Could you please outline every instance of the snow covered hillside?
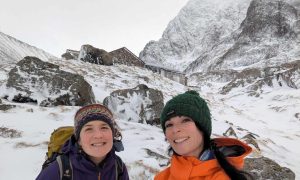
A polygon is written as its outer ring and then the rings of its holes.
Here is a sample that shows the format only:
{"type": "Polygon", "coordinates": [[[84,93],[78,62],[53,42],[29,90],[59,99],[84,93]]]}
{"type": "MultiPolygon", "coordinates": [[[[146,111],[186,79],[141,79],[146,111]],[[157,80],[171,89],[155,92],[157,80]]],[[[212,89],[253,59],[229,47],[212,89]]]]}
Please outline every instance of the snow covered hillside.
{"type": "Polygon", "coordinates": [[[56,57],[42,50],[30,45],[20,41],[12,37],[1,32],[0,33],[0,60],[1,58],[0,65],[2,65],[17,62],[26,56],[35,56],[45,61],[46,61],[51,58],[55,59],[56,57]]]}
{"type": "MultiPolygon", "coordinates": [[[[296,147],[300,145],[299,129],[300,121],[299,117],[300,97],[300,90],[290,89],[278,89],[264,94],[259,98],[251,97],[237,93],[226,95],[219,95],[214,93],[220,84],[215,84],[210,88],[196,88],[204,98],[208,100],[213,113],[213,136],[222,136],[229,127],[233,127],[239,139],[250,132],[256,135],[257,141],[262,151],[252,156],[263,155],[272,159],[281,165],[288,167],[299,175],[298,167],[300,167],[299,154],[296,147]]],[[[0,158],[2,162],[0,166],[1,178],[8,179],[18,179],[20,173],[24,179],[33,179],[39,172],[47,150],[46,142],[54,129],[60,126],[73,124],[73,116],[75,112],[79,107],[63,106],[53,107],[42,107],[32,104],[23,104],[13,103],[6,100],[2,99],[3,104],[11,104],[17,106],[7,111],[1,111],[0,115],[2,132],[0,134],[0,158]],[[6,137],[3,128],[11,129],[11,137],[6,137]],[[19,162],[26,162],[26,166],[19,162]],[[19,173],[14,173],[17,168],[19,173]],[[17,132],[20,132],[19,137],[17,132]]],[[[63,70],[84,75],[85,79],[92,85],[97,102],[102,102],[105,97],[109,95],[113,90],[131,88],[142,83],[152,88],[158,89],[162,91],[166,101],[176,94],[186,91],[189,87],[187,87],[141,68],[122,65],[112,66],[90,65],[92,64],[74,60],[65,61],[59,60],[51,60],[49,61],[60,66],[63,70]]],[[[117,121],[121,127],[124,139],[125,151],[119,153],[126,163],[129,169],[131,179],[152,179],[154,174],[161,169],[160,165],[166,165],[166,159],[154,156],[155,153],[166,155],[167,144],[164,140],[163,133],[159,127],[136,123],[118,119],[117,121]]]]}
{"type": "MultiPolygon", "coordinates": [[[[9,73],[24,56],[35,56],[40,59],[59,66],[59,70],[75,74],[83,78],[90,86],[94,95],[95,102],[100,103],[115,90],[131,89],[143,84],[162,93],[164,102],[176,95],[191,89],[198,91],[201,96],[208,101],[212,114],[213,124],[212,137],[225,136],[231,136],[240,139],[250,136],[253,141],[249,143],[255,150],[249,157],[267,157],[273,160],[281,166],[291,169],[296,175],[296,179],[300,179],[300,100],[300,15],[299,11],[300,3],[295,0],[242,0],[238,1],[230,0],[190,0],[175,19],[171,21],[159,41],[150,41],[140,54],[140,58],[150,65],[181,71],[187,74],[187,86],[171,80],[142,67],[115,64],[111,66],[98,65],[73,59],[59,59],[39,49],[17,40],[0,32],[0,176],[0,180],[34,179],[41,169],[47,149],[47,142],[52,131],[60,126],[73,125],[73,118],[78,106],[65,106],[43,107],[36,103],[17,103],[11,99],[17,93],[6,86],[10,77],[9,73]]],[[[130,179],[137,180],[146,179],[152,179],[157,172],[165,168],[168,160],[167,150],[168,144],[165,140],[162,130],[156,125],[144,124],[120,118],[116,120],[122,131],[125,150],[119,153],[129,170],[130,179]]],[[[22,84],[36,88],[35,101],[40,102],[48,98],[41,93],[49,94],[48,84],[36,83],[44,75],[27,74],[22,71],[22,77],[34,77],[22,84]]],[[[16,66],[15,71],[20,73],[20,68],[16,66]]],[[[57,71],[49,71],[54,75],[57,71]]],[[[30,66],[29,70],[36,70],[30,66]]],[[[132,112],[127,109],[123,112],[132,112]]]]}
{"type": "MultiPolygon", "coordinates": [[[[1,146],[0,151],[2,162],[0,166],[1,178],[10,179],[19,179],[19,174],[13,173],[14,169],[18,169],[24,179],[33,179],[39,173],[42,162],[43,163],[47,147],[46,143],[49,139],[51,132],[58,127],[64,125],[73,125],[73,117],[76,111],[80,107],[71,107],[63,106],[50,108],[42,107],[32,104],[23,104],[13,103],[3,99],[1,103],[16,105],[16,108],[6,111],[0,111],[1,124],[0,141],[1,146]],[[15,134],[4,128],[13,129],[21,133],[20,137],[11,138],[6,136],[6,131],[9,134],[15,134]],[[24,166],[24,164],[19,162],[27,162],[29,166],[24,166]]],[[[73,72],[83,75],[88,82],[92,85],[96,101],[102,103],[103,99],[115,90],[128,88],[132,88],[142,83],[147,85],[152,88],[159,89],[163,92],[166,100],[180,92],[186,91],[187,87],[153,73],[148,70],[135,67],[129,67],[124,65],[112,66],[91,65],[90,63],[74,60],[65,61],[59,60],[49,60],[47,61],[59,65],[62,70],[73,72]]],[[[119,155],[127,162],[130,173],[131,179],[138,179],[146,168],[146,173],[144,177],[152,177],[154,172],[156,172],[160,169],[159,162],[153,157],[149,156],[147,152],[163,152],[168,145],[164,141],[163,133],[160,128],[142,124],[129,122],[119,119],[118,122],[122,130],[124,139],[123,142],[126,150],[119,155]]],[[[2,86],[1,93],[6,92],[6,88],[2,86]]],[[[2,79],[6,79],[5,75],[2,79]]]]}

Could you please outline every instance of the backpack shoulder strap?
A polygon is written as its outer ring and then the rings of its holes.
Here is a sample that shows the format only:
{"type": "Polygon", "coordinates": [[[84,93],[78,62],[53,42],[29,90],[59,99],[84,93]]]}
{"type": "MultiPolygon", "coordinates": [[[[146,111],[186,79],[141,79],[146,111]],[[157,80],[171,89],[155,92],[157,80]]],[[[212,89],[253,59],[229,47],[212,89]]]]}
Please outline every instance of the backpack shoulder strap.
{"type": "Polygon", "coordinates": [[[62,180],[73,180],[73,174],[72,165],[69,159],[68,155],[64,154],[63,154],[59,156],[58,155],[56,159],[59,166],[60,178],[62,180]]]}
{"type": "Polygon", "coordinates": [[[115,162],[116,176],[116,180],[120,180],[123,173],[123,168],[124,164],[120,157],[117,155],[116,154],[115,162]]]}

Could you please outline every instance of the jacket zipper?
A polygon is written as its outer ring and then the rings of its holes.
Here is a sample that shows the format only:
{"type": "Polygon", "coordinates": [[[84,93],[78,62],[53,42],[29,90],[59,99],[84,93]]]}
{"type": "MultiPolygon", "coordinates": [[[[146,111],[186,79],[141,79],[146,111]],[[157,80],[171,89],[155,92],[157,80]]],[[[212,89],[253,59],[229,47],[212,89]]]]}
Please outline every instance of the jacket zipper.
{"type": "Polygon", "coordinates": [[[98,180],[100,180],[101,173],[99,172],[98,176],[98,180]]]}

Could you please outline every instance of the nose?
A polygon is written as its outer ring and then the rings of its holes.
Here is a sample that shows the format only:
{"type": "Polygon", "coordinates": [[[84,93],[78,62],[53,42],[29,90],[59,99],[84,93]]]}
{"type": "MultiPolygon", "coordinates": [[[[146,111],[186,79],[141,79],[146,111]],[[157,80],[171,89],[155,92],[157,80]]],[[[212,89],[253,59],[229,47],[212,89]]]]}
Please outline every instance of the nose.
{"type": "Polygon", "coordinates": [[[182,131],[181,130],[180,126],[178,124],[174,124],[172,127],[172,132],[175,133],[182,131]]]}
{"type": "Polygon", "coordinates": [[[94,137],[97,138],[102,138],[103,136],[103,132],[101,130],[97,129],[94,131],[94,137]]]}

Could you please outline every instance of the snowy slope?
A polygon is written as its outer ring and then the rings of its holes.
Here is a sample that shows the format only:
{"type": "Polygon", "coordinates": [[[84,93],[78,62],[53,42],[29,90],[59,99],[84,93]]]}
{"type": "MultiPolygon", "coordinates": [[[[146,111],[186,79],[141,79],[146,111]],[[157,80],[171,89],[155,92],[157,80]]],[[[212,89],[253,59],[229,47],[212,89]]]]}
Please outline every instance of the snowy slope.
{"type": "MultiPolygon", "coordinates": [[[[0,127],[4,127],[17,130],[23,134],[18,138],[7,138],[0,135],[0,158],[2,162],[0,166],[1,179],[18,179],[21,172],[23,179],[34,179],[39,172],[47,150],[46,142],[54,129],[63,125],[72,125],[74,112],[80,107],[65,107],[45,108],[34,105],[26,104],[17,104],[2,100],[4,104],[15,104],[17,107],[6,112],[0,111],[0,127]],[[14,169],[19,169],[20,174],[13,173],[14,169]],[[18,162],[28,162],[28,166],[24,168],[24,164],[18,162]]],[[[186,91],[187,87],[153,73],[149,70],[121,65],[112,67],[96,65],[75,60],[64,61],[60,60],[48,60],[58,65],[63,70],[84,75],[85,79],[92,85],[97,102],[102,103],[103,99],[111,92],[118,89],[132,88],[142,83],[146,84],[148,87],[162,90],[166,100],[180,92],[186,91]]],[[[143,176],[147,179],[153,176],[153,172],[157,172],[160,168],[159,163],[155,158],[149,156],[144,148],[147,148],[157,152],[162,152],[167,145],[164,141],[163,134],[159,128],[136,123],[126,122],[120,119],[118,123],[123,130],[124,144],[126,150],[120,154],[128,165],[132,179],[139,179],[140,173],[144,173],[144,169],[149,169],[149,173],[143,176]]],[[[2,79],[6,79],[5,75],[2,79]]]]}
{"type": "Polygon", "coordinates": [[[52,55],[42,50],[30,45],[20,41],[12,37],[1,32],[0,33],[0,65],[15,63],[19,61],[25,57],[26,56],[35,56],[41,59],[42,60],[46,61],[51,58],[57,58],[52,55]]]}
{"type": "MultiPolygon", "coordinates": [[[[258,135],[257,139],[261,150],[261,154],[274,160],[281,165],[291,168],[299,176],[300,173],[297,167],[300,167],[299,153],[296,148],[300,145],[299,129],[300,125],[300,119],[294,115],[299,112],[300,106],[300,91],[292,89],[278,89],[262,95],[259,99],[253,97],[249,97],[235,92],[227,95],[222,95],[214,94],[220,84],[212,84],[212,87],[202,87],[200,94],[207,99],[212,110],[213,118],[213,136],[221,136],[230,127],[234,128],[239,138],[250,132],[258,135]]],[[[15,104],[17,107],[6,112],[0,112],[0,127],[4,127],[17,130],[23,134],[18,138],[9,138],[0,136],[0,159],[2,160],[0,166],[1,179],[19,179],[19,173],[25,179],[34,179],[39,171],[47,149],[46,142],[54,129],[60,126],[73,124],[73,116],[75,112],[79,107],[67,107],[63,106],[51,108],[40,107],[30,104],[18,104],[9,102],[2,100],[4,104],[15,104]],[[27,162],[27,166],[19,162],[27,162]],[[15,173],[15,169],[18,169],[18,173],[15,173]]],[[[138,83],[143,83],[152,88],[158,89],[162,91],[165,97],[165,101],[177,94],[183,92],[189,88],[178,83],[162,77],[147,70],[136,67],[129,67],[122,65],[108,67],[99,65],[93,66],[89,63],[82,62],[75,60],[66,61],[58,60],[50,60],[50,62],[57,64],[64,70],[81,74],[92,85],[97,101],[100,102],[113,90],[129,88],[135,87],[138,83]]],[[[154,174],[161,169],[160,165],[167,163],[162,159],[156,158],[145,149],[165,155],[168,144],[164,141],[164,137],[160,128],[153,126],[130,122],[118,118],[117,122],[121,127],[124,139],[125,151],[118,154],[124,159],[128,167],[131,179],[152,179],[154,174]]]]}

